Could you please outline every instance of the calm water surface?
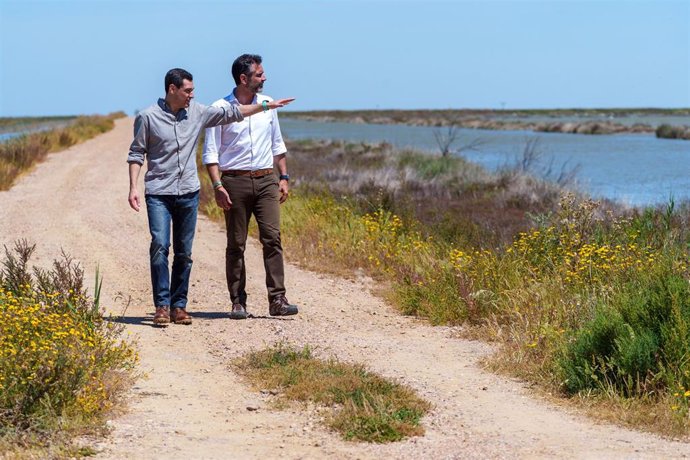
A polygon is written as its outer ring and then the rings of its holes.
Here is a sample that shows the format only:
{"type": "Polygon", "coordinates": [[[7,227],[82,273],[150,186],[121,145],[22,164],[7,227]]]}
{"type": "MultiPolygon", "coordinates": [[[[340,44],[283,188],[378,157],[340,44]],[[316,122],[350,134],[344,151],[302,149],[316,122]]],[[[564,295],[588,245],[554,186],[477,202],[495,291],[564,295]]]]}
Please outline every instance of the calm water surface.
{"type": "MultiPolygon", "coordinates": [[[[632,134],[596,136],[555,133],[537,133],[521,131],[461,130],[456,148],[478,138],[485,142],[478,152],[471,151],[464,154],[466,158],[493,170],[512,164],[519,158],[527,139],[538,138],[538,147],[545,157],[544,163],[552,163],[552,168],[557,174],[563,166],[567,169],[579,166],[577,176],[578,188],[596,197],[610,198],[634,206],[654,205],[664,203],[672,196],[677,201],[690,198],[690,141],[661,139],[649,134],[632,134]]],[[[290,119],[286,117],[281,120],[281,128],[286,138],[299,139],[340,139],[349,141],[380,142],[385,141],[401,148],[409,147],[430,152],[439,151],[434,136],[435,128],[399,125],[378,125],[312,122],[290,119]]]]}
{"type": "Polygon", "coordinates": [[[54,129],[63,128],[69,125],[72,121],[68,120],[68,121],[61,120],[59,121],[47,122],[35,124],[36,123],[30,123],[26,125],[21,125],[9,127],[1,128],[0,129],[13,129],[17,131],[0,131],[0,143],[10,139],[35,132],[45,131],[54,129]]]}
{"type": "Polygon", "coordinates": [[[26,133],[20,132],[12,132],[8,133],[4,133],[0,134],[0,142],[2,142],[11,139],[11,138],[20,136],[26,133]]]}

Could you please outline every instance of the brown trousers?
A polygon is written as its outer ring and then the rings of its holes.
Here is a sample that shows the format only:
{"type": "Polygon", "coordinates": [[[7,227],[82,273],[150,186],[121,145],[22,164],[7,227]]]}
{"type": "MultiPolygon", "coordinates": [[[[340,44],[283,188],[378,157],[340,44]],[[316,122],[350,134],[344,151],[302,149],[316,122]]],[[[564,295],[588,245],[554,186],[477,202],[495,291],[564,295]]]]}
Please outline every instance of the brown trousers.
{"type": "Polygon", "coordinates": [[[252,214],[256,217],[259,231],[259,239],[262,245],[268,295],[269,301],[279,294],[285,295],[283,254],[280,235],[280,210],[278,180],[273,173],[260,177],[222,175],[221,180],[230,197],[232,204],[231,210],[225,212],[227,240],[226,255],[226,274],[228,290],[232,302],[246,305],[247,296],[246,289],[246,272],[244,254],[248,232],[248,225],[252,214]]]}

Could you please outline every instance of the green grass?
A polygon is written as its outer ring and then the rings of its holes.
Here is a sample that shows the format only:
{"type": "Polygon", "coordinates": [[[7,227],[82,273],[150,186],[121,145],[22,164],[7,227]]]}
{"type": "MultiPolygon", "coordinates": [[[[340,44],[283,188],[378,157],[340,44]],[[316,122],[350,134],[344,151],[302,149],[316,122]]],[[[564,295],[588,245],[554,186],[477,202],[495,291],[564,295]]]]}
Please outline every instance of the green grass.
{"type": "Polygon", "coordinates": [[[411,389],[373,374],[362,366],[343,363],[333,359],[325,361],[314,358],[308,346],[298,350],[283,343],[267,349],[253,352],[237,361],[237,369],[256,386],[281,391],[281,397],[287,400],[314,403],[328,410],[326,425],[341,434],[344,439],[380,443],[399,441],[407,437],[422,435],[424,431],[420,424],[421,419],[431,406],[416,395],[411,389]]]}

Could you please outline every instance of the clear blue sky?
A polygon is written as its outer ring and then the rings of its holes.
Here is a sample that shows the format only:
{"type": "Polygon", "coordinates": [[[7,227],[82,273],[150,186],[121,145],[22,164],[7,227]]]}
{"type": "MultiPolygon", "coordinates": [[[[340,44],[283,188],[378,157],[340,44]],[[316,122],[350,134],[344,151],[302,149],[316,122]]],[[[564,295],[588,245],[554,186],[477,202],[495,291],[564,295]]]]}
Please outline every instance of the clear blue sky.
{"type": "Polygon", "coordinates": [[[0,0],[0,116],[108,113],[119,109],[130,113],[150,105],[163,94],[163,75],[171,67],[183,67],[194,74],[197,101],[208,104],[230,92],[234,85],[228,71],[235,57],[245,52],[262,54],[268,79],[264,92],[274,97],[297,97],[291,110],[417,108],[690,107],[690,0],[548,1],[385,1],[347,0],[296,1],[120,0],[60,1],[0,0]]]}

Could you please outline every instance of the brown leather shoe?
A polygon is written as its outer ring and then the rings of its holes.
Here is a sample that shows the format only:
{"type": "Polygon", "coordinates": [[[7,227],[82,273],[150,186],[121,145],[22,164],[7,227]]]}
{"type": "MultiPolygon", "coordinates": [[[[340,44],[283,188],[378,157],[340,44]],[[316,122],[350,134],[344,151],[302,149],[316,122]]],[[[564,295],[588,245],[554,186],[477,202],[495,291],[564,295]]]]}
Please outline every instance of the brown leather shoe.
{"type": "Polygon", "coordinates": [[[167,326],[170,322],[169,307],[165,306],[156,307],[156,311],[154,315],[153,320],[154,325],[167,326]]]}
{"type": "Polygon", "coordinates": [[[271,300],[269,304],[269,314],[272,316],[285,316],[294,315],[298,313],[298,309],[297,305],[290,304],[285,296],[286,295],[278,295],[271,300]]]}
{"type": "Polygon", "coordinates": [[[230,319],[240,320],[245,319],[249,316],[246,310],[246,306],[240,303],[233,303],[231,311],[229,315],[230,319]]]}
{"type": "Polygon", "coordinates": [[[192,324],[192,320],[191,316],[187,313],[185,308],[177,307],[173,307],[171,310],[170,317],[171,321],[176,324],[188,325],[192,324]]]}

